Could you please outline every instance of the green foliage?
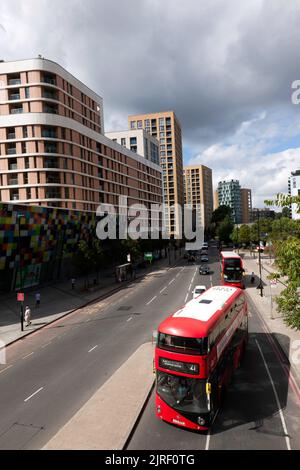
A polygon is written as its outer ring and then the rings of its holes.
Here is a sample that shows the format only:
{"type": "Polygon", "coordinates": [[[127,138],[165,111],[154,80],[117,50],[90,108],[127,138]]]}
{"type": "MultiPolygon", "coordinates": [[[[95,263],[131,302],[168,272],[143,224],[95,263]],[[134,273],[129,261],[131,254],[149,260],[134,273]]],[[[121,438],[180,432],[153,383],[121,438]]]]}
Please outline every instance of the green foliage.
{"type": "Polygon", "coordinates": [[[220,223],[217,229],[217,234],[220,240],[226,243],[230,242],[230,237],[234,227],[234,225],[229,215],[227,215],[224,220],[220,223]]]}
{"type": "Polygon", "coordinates": [[[275,274],[287,277],[287,281],[288,287],[277,297],[276,301],[280,312],[282,312],[286,324],[294,328],[300,329],[300,297],[297,293],[297,288],[300,287],[300,239],[296,237],[290,237],[283,241],[276,241],[276,254],[277,256],[276,261],[280,272],[275,274]]]}
{"type": "Polygon", "coordinates": [[[267,206],[274,206],[274,205],[278,207],[288,207],[292,204],[295,203],[297,206],[297,212],[300,213],[300,196],[290,196],[285,194],[279,193],[278,193],[275,200],[266,200],[264,201],[267,206]]]}
{"type": "Polygon", "coordinates": [[[239,227],[235,226],[232,233],[231,234],[231,240],[236,244],[249,244],[250,240],[250,228],[248,225],[244,224],[239,227]]]}
{"type": "Polygon", "coordinates": [[[300,295],[296,292],[296,286],[290,285],[276,298],[276,302],[280,311],[283,313],[283,317],[286,324],[291,327],[300,330],[300,295]]]}
{"type": "Polygon", "coordinates": [[[224,205],[220,205],[212,214],[211,222],[217,224],[221,223],[227,216],[231,216],[232,214],[231,208],[228,206],[224,205]]]}

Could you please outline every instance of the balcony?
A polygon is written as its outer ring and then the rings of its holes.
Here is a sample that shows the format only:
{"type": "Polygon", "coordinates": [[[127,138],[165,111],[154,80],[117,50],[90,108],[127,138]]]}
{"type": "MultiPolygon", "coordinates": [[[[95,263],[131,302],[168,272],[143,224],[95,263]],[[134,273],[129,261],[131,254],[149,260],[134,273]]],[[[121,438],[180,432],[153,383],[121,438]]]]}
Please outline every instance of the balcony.
{"type": "Polygon", "coordinates": [[[58,100],[58,96],[57,93],[56,93],[52,91],[48,91],[44,90],[42,96],[44,98],[46,98],[54,100],[58,100]]]}
{"type": "Polygon", "coordinates": [[[21,79],[19,78],[11,78],[13,79],[9,79],[8,84],[9,86],[13,86],[20,85],[21,83],[21,79]]]}
{"type": "Polygon", "coordinates": [[[42,82],[45,83],[51,84],[52,85],[56,85],[56,80],[54,76],[50,75],[44,75],[42,78],[42,82]]]}
{"type": "Polygon", "coordinates": [[[45,153],[57,153],[57,146],[55,145],[45,145],[45,153]]]}
{"type": "Polygon", "coordinates": [[[11,108],[10,111],[11,114],[14,114],[23,113],[23,107],[21,106],[19,107],[11,108]]]}
{"type": "Polygon", "coordinates": [[[9,95],[9,100],[11,101],[16,100],[20,100],[20,93],[13,93],[9,95]]]}
{"type": "Polygon", "coordinates": [[[57,137],[56,130],[48,129],[43,129],[42,132],[42,137],[55,138],[57,137]]]}
{"type": "Polygon", "coordinates": [[[7,148],[7,155],[11,155],[16,154],[16,147],[11,147],[7,148]]]}
{"type": "Polygon", "coordinates": [[[45,159],[44,162],[44,168],[59,168],[58,160],[56,158],[54,159],[45,159]]]}
{"type": "Polygon", "coordinates": [[[9,178],[8,183],[8,185],[18,185],[18,178],[9,178]]]}
{"type": "Polygon", "coordinates": [[[18,163],[10,163],[9,166],[9,170],[17,170],[18,169],[17,164],[18,163]]]}
{"type": "Polygon", "coordinates": [[[45,197],[48,199],[61,199],[61,193],[60,189],[56,188],[50,188],[45,191],[45,197]]]}
{"type": "Polygon", "coordinates": [[[45,105],[43,108],[43,112],[46,113],[54,114],[58,114],[58,108],[54,106],[45,105]]]}

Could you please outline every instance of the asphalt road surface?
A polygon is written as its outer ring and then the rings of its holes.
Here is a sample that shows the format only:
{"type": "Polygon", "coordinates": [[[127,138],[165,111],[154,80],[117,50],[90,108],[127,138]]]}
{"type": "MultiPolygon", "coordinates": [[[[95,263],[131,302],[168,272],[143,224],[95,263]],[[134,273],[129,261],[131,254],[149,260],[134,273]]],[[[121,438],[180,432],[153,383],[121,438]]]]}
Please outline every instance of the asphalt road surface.
{"type": "MultiPolygon", "coordinates": [[[[155,416],[155,392],[153,392],[127,447],[128,450],[189,450],[277,450],[300,449],[300,401],[299,388],[295,384],[296,378],[292,375],[287,362],[276,342],[268,332],[262,319],[248,296],[249,308],[249,341],[244,359],[241,368],[236,371],[231,384],[228,389],[223,408],[219,413],[210,431],[200,433],[181,428],[162,421],[155,416]]],[[[209,263],[218,272],[217,265],[209,263]]],[[[210,255],[215,251],[210,249],[210,255]]],[[[219,282],[214,275],[214,281],[219,282]]]]}

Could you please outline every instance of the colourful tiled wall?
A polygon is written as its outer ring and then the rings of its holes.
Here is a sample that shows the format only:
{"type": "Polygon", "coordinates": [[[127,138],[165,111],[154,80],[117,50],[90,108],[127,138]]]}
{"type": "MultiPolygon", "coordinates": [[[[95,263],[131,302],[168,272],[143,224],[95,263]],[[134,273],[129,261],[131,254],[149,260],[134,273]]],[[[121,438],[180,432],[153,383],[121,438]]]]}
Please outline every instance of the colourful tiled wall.
{"type": "Polygon", "coordinates": [[[83,238],[87,238],[88,234],[95,233],[96,218],[94,214],[46,208],[37,206],[26,206],[0,203],[0,270],[14,269],[18,264],[18,254],[19,250],[18,243],[19,235],[18,214],[22,214],[20,221],[21,249],[22,266],[37,264],[50,261],[57,255],[58,244],[63,240],[63,248],[64,256],[67,256],[74,251],[78,239],[83,238]]]}

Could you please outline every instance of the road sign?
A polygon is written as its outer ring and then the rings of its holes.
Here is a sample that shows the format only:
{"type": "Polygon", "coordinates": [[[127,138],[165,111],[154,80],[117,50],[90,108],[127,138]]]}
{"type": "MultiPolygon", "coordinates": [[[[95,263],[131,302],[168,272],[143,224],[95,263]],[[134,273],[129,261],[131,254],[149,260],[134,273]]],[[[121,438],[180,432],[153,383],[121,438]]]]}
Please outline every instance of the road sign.
{"type": "Polygon", "coordinates": [[[23,302],[24,300],[24,293],[17,293],[17,301],[19,301],[23,302]]]}
{"type": "Polygon", "coordinates": [[[148,253],[144,253],[144,259],[147,260],[152,261],[153,257],[153,256],[152,252],[146,252],[148,253]]]}

